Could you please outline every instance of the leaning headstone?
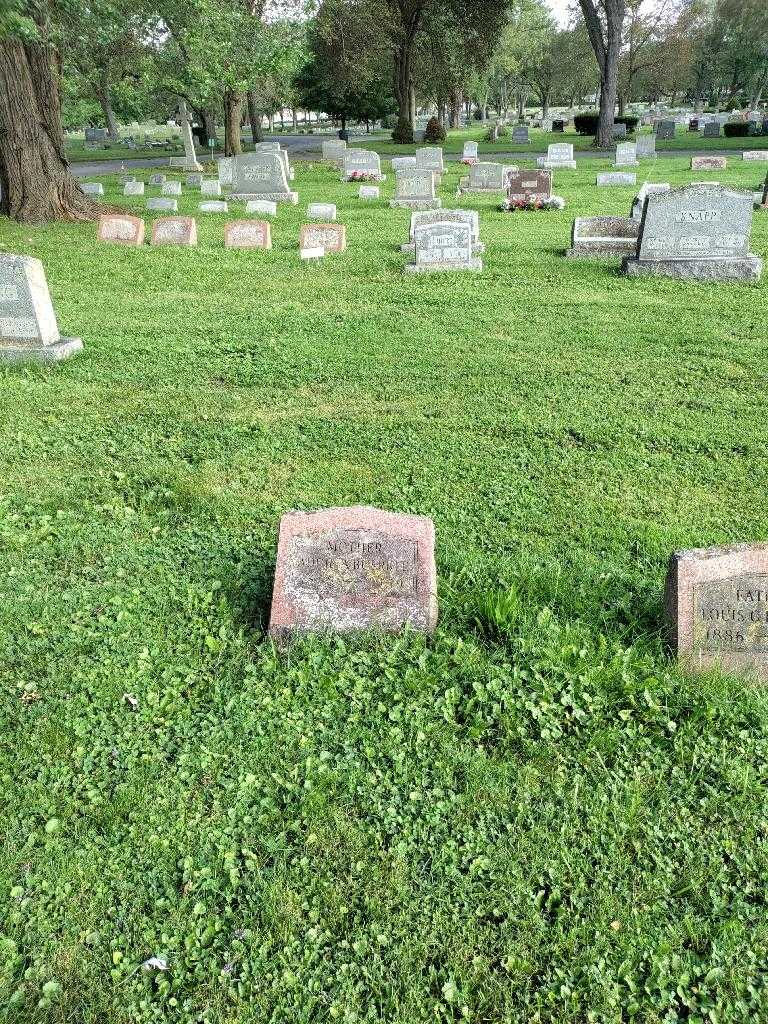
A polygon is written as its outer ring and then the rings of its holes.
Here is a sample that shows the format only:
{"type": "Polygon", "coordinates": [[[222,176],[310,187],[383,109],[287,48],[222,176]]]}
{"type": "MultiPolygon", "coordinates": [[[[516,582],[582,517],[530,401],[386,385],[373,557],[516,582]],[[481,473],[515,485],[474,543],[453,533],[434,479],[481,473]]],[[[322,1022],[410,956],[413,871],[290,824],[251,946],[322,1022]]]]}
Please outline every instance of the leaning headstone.
{"type": "Polygon", "coordinates": [[[323,140],[322,147],[322,157],[323,161],[329,162],[340,165],[343,160],[344,153],[347,149],[347,145],[346,141],[339,139],[323,140]]]}
{"type": "Polygon", "coordinates": [[[619,143],[616,147],[616,154],[614,163],[614,167],[620,168],[623,167],[638,167],[636,144],[630,142],[628,143],[619,143]]]}
{"type": "Polygon", "coordinates": [[[200,183],[200,191],[202,195],[220,196],[222,193],[222,186],[218,179],[212,180],[203,179],[200,183]]]}
{"type": "Polygon", "coordinates": [[[553,175],[551,170],[521,170],[509,174],[507,181],[507,199],[511,202],[531,203],[548,201],[552,196],[552,185],[553,175]]]}
{"type": "Polygon", "coordinates": [[[263,152],[242,154],[235,156],[232,171],[232,198],[245,200],[266,199],[278,202],[287,202],[295,205],[298,201],[298,194],[290,189],[284,161],[278,152],[263,152]]]}
{"type": "Polygon", "coordinates": [[[484,252],[485,247],[479,237],[479,216],[478,211],[465,209],[449,210],[417,210],[412,213],[409,234],[410,241],[401,246],[401,251],[415,253],[415,247],[414,238],[416,229],[421,226],[429,224],[452,222],[468,224],[471,232],[472,248],[473,255],[478,255],[484,252]]]}
{"type": "Polygon", "coordinates": [[[396,177],[395,196],[390,202],[391,208],[428,209],[436,209],[442,205],[441,200],[436,197],[435,188],[435,176],[433,171],[429,170],[408,169],[397,173],[396,177]]]}
{"type": "Polygon", "coordinates": [[[271,249],[272,245],[271,238],[271,228],[269,223],[265,221],[252,219],[245,219],[227,222],[224,226],[224,242],[225,248],[252,248],[271,249]]]}
{"type": "Polygon", "coordinates": [[[746,151],[742,153],[743,160],[752,161],[764,162],[768,161],[768,147],[767,149],[754,151],[746,151]]]}
{"type": "Polygon", "coordinates": [[[178,202],[176,199],[159,197],[149,198],[146,203],[146,209],[150,210],[176,212],[178,208],[178,202]]]}
{"type": "Polygon", "coordinates": [[[643,275],[666,276],[680,279],[704,281],[752,281],[760,278],[762,260],[749,252],[753,205],[751,194],[735,191],[716,184],[695,184],[646,198],[640,229],[640,236],[637,257],[624,260],[624,272],[634,276],[643,275]]]}
{"type": "Polygon", "coordinates": [[[371,150],[356,148],[347,150],[344,155],[342,176],[343,180],[358,180],[362,179],[378,181],[384,181],[385,177],[381,172],[381,166],[379,154],[371,150]]]}
{"type": "Polygon", "coordinates": [[[572,230],[571,246],[564,255],[569,258],[589,258],[620,257],[636,253],[640,223],[629,218],[609,216],[575,218],[572,230]]]}
{"type": "Polygon", "coordinates": [[[423,147],[416,150],[416,165],[419,170],[429,170],[434,172],[438,175],[442,174],[444,170],[443,151],[441,147],[423,147]]]}
{"type": "Polygon", "coordinates": [[[80,186],[82,190],[86,195],[97,196],[104,196],[104,187],[102,183],[88,182],[81,182],[80,186]]]}
{"type": "Polygon", "coordinates": [[[556,169],[561,168],[576,169],[576,163],[573,156],[573,145],[565,143],[553,143],[548,146],[547,156],[537,158],[537,166],[544,169],[556,169]]]}
{"type": "Polygon", "coordinates": [[[228,213],[228,203],[224,200],[209,200],[198,203],[198,210],[203,213],[228,213]]]}
{"type": "Polygon", "coordinates": [[[320,224],[307,224],[302,226],[300,230],[300,249],[305,250],[310,249],[321,248],[326,252],[333,252],[340,253],[344,251],[347,243],[345,225],[334,223],[322,223],[320,224]]]}
{"type": "Polygon", "coordinates": [[[599,186],[635,186],[637,178],[636,173],[624,172],[607,172],[596,175],[596,184],[599,186]]]}
{"type": "Polygon", "coordinates": [[[643,134],[638,136],[635,143],[636,155],[637,160],[641,159],[656,158],[656,136],[653,134],[643,134]]]}
{"type": "Polygon", "coordinates": [[[669,191],[672,186],[668,183],[654,183],[644,182],[641,186],[631,205],[630,217],[634,220],[641,220],[645,198],[649,195],[669,191]]]}
{"type": "Polygon", "coordinates": [[[170,180],[166,180],[161,187],[161,191],[163,195],[180,196],[182,193],[182,186],[180,181],[170,180]]]}
{"type": "Polygon", "coordinates": [[[691,159],[691,170],[722,170],[727,168],[727,158],[724,156],[693,156],[691,159]]]}
{"type": "Polygon", "coordinates": [[[482,271],[482,262],[480,258],[473,256],[472,231],[470,224],[442,220],[431,224],[421,224],[414,229],[414,248],[415,262],[405,266],[404,270],[411,273],[461,270],[482,271]]]}
{"type": "Polygon", "coordinates": [[[269,216],[276,216],[277,212],[277,206],[276,202],[269,200],[251,200],[246,203],[246,214],[254,213],[258,213],[269,216]]]}
{"type": "Polygon", "coordinates": [[[335,204],[323,203],[309,203],[307,211],[307,217],[311,220],[335,222],[337,217],[337,209],[335,204]]]}
{"type": "Polygon", "coordinates": [[[526,145],[529,144],[529,130],[527,126],[517,126],[513,128],[512,140],[514,144],[526,145]]]}
{"type": "Polygon", "coordinates": [[[380,190],[378,186],[364,185],[360,185],[359,190],[359,199],[364,200],[378,200],[380,197],[380,190]]]}
{"type": "Polygon", "coordinates": [[[49,362],[59,361],[82,350],[83,344],[80,338],[63,338],[60,334],[42,263],[36,258],[0,252],[0,362],[16,362],[30,360],[49,362]]]}
{"type": "Polygon", "coordinates": [[[704,124],[703,138],[716,138],[720,137],[721,131],[720,132],[721,126],[718,121],[711,121],[704,124]]]}
{"type": "Polygon", "coordinates": [[[747,675],[762,682],[768,682],[768,543],[730,545],[716,548],[680,550],[672,555],[668,568],[665,592],[665,615],[668,637],[672,650],[687,669],[694,672],[717,670],[747,675]]]}
{"type": "Polygon", "coordinates": [[[129,181],[124,184],[123,194],[127,196],[144,195],[145,189],[144,183],[139,181],[129,181]]]}
{"type": "Polygon", "coordinates": [[[104,242],[112,242],[130,246],[141,246],[144,240],[145,230],[144,221],[140,218],[125,214],[104,214],[99,217],[97,232],[98,240],[104,242]]]}
{"type": "Polygon", "coordinates": [[[154,220],[152,227],[151,245],[169,245],[192,246],[197,245],[197,228],[195,219],[191,217],[180,216],[158,218],[154,220]]]}
{"type": "Polygon", "coordinates": [[[470,166],[470,175],[461,179],[458,192],[475,193],[497,193],[503,191],[506,186],[506,181],[509,173],[518,169],[513,166],[507,166],[493,162],[479,162],[470,166]]]}
{"type": "Polygon", "coordinates": [[[656,135],[657,139],[667,140],[675,138],[676,124],[673,120],[662,120],[657,122],[656,129],[656,135]]]}
{"type": "Polygon", "coordinates": [[[437,595],[433,523],[428,517],[397,514],[368,507],[332,508],[311,513],[291,512],[281,518],[269,632],[280,640],[295,634],[318,632],[346,632],[359,630],[396,631],[406,627],[424,632],[433,630],[437,621],[437,595]]]}

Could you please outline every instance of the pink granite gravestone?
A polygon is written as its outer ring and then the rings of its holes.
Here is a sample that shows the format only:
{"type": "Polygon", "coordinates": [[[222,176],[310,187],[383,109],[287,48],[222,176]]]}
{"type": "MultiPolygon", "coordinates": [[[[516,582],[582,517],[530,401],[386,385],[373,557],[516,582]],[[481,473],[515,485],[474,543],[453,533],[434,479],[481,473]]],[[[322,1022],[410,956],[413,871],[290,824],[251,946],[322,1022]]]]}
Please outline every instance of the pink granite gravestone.
{"type": "Polygon", "coordinates": [[[722,170],[727,168],[727,158],[720,156],[693,156],[691,159],[691,170],[722,170]]]}
{"type": "Polygon", "coordinates": [[[300,230],[300,250],[321,247],[327,252],[344,252],[347,243],[346,234],[346,226],[338,223],[304,224],[300,230]]]}
{"type": "Polygon", "coordinates": [[[196,222],[193,217],[178,216],[180,217],[163,217],[155,219],[152,225],[151,245],[170,245],[197,246],[197,231],[196,222]]]}
{"type": "Polygon", "coordinates": [[[407,626],[420,631],[432,631],[437,621],[436,571],[434,557],[434,527],[431,519],[423,516],[399,514],[362,506],[332,508],[310,513],[290,512],[281,518],[270,625],[270,632],[281,637],[293,633],[374,629],[394,631],[407,626]]]}
{"type": "Polygon", "coordinates": [[[224,244],[226,248],[257,248],[268,249],[272,248],[271,235],[271,228],[268,222],[260,220],[241,219],[227,222],[224,226],[224,244]]]}
{"type": "Polygon", "coordinates": [[[717,668],[724,671],[746,673],[768,683],[768,542],[679,551],[673,554],[668,569],[665,598],[666,619],[671,646],[682,662],[694,672],[717,668]]]}
{"type": "Polygon", "coordinates": [[[140,218],[126,214],[115,215],[103,214],[99,217],[98,226],[98,240],[104,242],[112,242],[132,246],[139,246],[144,242],[145,228],[144,221],[140,218]]]}

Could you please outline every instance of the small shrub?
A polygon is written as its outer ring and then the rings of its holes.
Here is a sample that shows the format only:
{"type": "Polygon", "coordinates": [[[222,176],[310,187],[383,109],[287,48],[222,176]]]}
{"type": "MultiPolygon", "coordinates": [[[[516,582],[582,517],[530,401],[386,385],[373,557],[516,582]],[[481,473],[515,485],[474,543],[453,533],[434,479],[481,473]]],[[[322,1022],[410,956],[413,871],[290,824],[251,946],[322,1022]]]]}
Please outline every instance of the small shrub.
{"type": "Polygon", "coordinates": [[[588,112],[575,115],[574,120],[574,127],[577,133],[584,136],[595,135],[597,131],[599,116],[597,113],[592,113],[588,112]]]}
{"type": "Polygon", "coordinates": [[[749,126],[747,123],[737,122],[727,123],[723,126],[723,132],[725,137],[746,137],[749,133],[749,126]]]}
{"type": "Polygon", "coordinates": [[[427,123],[424,136],[425,141],[432,143],[438,143],[446,139],[446,129],[440,122],[437,117],[432,117],[427,123]]]}
{"type": "Polygon", "coordinates": [[[414,134],[412,126],[408,121],[402,120],[398,120],[397,124],[392,133],[392,138],[394,142],[402,144],[414,144],[414,134]]]}

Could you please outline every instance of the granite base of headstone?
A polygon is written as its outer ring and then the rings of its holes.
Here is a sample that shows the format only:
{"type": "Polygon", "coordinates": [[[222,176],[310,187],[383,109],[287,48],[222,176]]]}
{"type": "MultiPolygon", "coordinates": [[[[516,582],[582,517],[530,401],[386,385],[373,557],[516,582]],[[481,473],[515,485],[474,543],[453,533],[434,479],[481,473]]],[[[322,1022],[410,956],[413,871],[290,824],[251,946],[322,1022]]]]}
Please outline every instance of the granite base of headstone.
{"type": "Polygon", "coordinates": [[[434,629],[438,614],[433,522],[425,516],[402,515],[367,507],[332,508],[310,513],[290,512],[281,518],[269,631],[278,641],[306,633],[372,630],[390,632],[408,628],[428,633],[434,629]]]}
{"type": "Polygon", "coordinates": [[[768,682],[768,543],[756,543],[677,551],[672,556],[668,568],[665,593],[665,618],[670,646],[685,668],[696,673],[714,670],[745,675],[761,683],[768,682]]]}
{"type": "Polygon", "coordinates": [[[595,217],[576,218],[572,228],[571,247],[565,251],[566,258],[591,258],[622,257],[636,253],[640,224],[632,219],[612,216],[599,216],[595,217]]]}
{"type": "Polygon", "coordinates": [[[42,263],[36,258],[0,252],[0,362],[12,363],[29,361],[46,362],[58,362],[83,350],[82,339],[61,336],[52,303],[42,263]]]}
{"type": "Polygon", "coordinates": [[[751,194],[732,190],[716,184],[696,184],[650,196],[645,201],[636,256],[625,260],[622,268],[629,276],[662,276],[685,280],[709,282],[759,281],[763,261],[749,251],[753,204],[751,194]]]}

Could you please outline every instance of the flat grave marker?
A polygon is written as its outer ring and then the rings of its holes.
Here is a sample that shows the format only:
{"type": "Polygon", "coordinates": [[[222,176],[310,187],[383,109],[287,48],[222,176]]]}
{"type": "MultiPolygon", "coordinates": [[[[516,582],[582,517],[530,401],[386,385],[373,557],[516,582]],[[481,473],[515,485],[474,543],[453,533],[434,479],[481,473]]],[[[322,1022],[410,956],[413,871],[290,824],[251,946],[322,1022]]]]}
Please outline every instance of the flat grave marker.
{"type": "Polygon", "coordinates": [[[596,182],[597,186],[634,186],[637,182],[637,174],[628,172],[606,172],[600,173],[596,176],[596,182]]]}
{"type": "Polygon", "coordinates": [[[269,200],[249,200],[246,204],[245,213],[258,213],[269,216],[277,216],[277,205],[275,201],[269,200]]]}
{"type": "Polygon", "coordinates": [[[300,238],[299,245],[302,250],[318,248],[322,247],[325,252],[341,253],[347,248],[346,225],[335,223],[303,224],[300,230],[300,238]]]}
{"type": "Polygon", "coordinates": [[[178,208],[178,199],[161,197],[153,197],[146,200],[146,210],[169,211],[176,212],[178,208]]]}
{"type": "Polygon", "coordinates": [[[724,156],[691,156],[691,170],[723,170],[727,168],[727,158],[724,156]]]}
{"type": "Polygon", "coordinates": [[[270,222],[254,219],[240,219],[227,222],[224,226],[224,242],[225,248],[253,248],[272,249],[271,230],[270,222]]]}
{"type": "Polygon", "coordinates": [[[209,200],[198,203],[198,210],[203,213],[228,213],[228,202],[224,200],[209,200]]]}
{"type": "Polygon", "coordinates": [[[335,222],[337,218],[337,208],[335,204],[325,203],[309,203],[307,211],[307,216],[309,220],[335,222]]]}
{"type": "Polygon", "coordinates": [[[194,217],[178,216],[176,217],[164,217],[155,219],[152,226],[151,241],[152,246],[168,245],[197,246],[197,226],[194,217]]]}
{"type": "Polygon", "coordinates": [[[97,237],[99,241],[116,243],[129,246],[139,246],[143,244],[145,233],[145,225],[143,219],[127,214],[102,214],[99,218],[97,229],[97,237]]]}

